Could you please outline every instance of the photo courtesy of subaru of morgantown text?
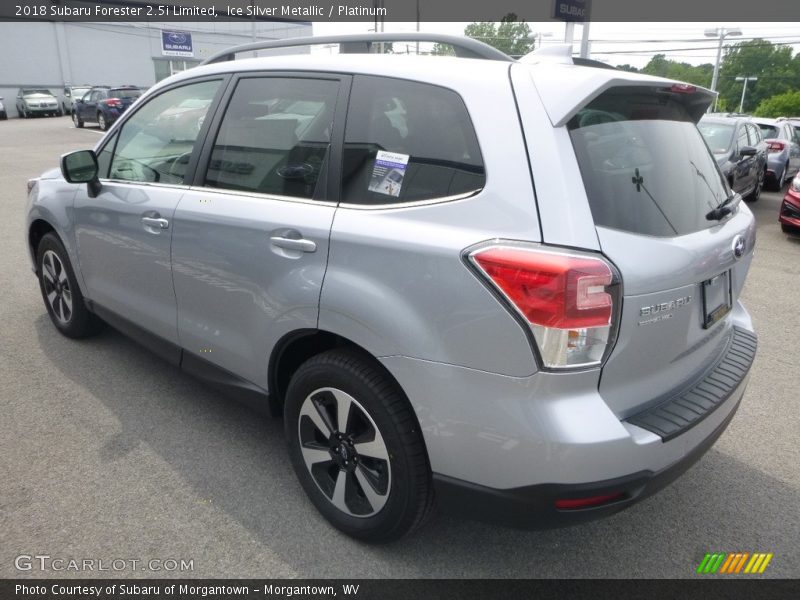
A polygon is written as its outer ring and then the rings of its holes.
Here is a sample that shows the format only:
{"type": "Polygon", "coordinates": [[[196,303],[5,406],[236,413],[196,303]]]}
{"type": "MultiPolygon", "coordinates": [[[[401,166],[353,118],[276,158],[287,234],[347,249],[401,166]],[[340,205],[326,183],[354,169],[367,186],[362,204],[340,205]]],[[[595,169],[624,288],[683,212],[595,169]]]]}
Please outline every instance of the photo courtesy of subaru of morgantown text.
{"type": "MultiPolygon", "coordinates": [[[[440,34],[320,36],[314,44],[372,44],[423,40],[452,46],[452,57],[317,53],[251,58],[253,49],[292,48],[309,40],[259,42],[221,51],[199,66],[168,77],[144,92],[132,86],[88,88],[71,98],[75,126],[91,122],[109,130],[92,149],[66,153],[58,167],[30,181],[25,239],[47,313],[57,331],[70,338],[90,337],[108,323],[182,369],[252,402],[261,402],[284,421],[288,456],[305,493],[331,525],[360,540],[389,541],[420,527],[436,503],[442,512],[522,527],[549,528],[591,520],[618,512],[666,486],[702,456],[730,424],[742,398],[756,351],[756,333],[740,297],[755,245],[755,219],[739,192],[757,197],[765,172],[785,181],[792,174],[761,170],[735,190],[703,137],[713,124],[696,127],[716,96],[703,87],[572,57],[570,48],[546,48],[517,59],[477,40],[440,34]]],[[[55,103],[22,111],[64,110],[55,103]]],[[[36,89],[20,97],[46,102],[36,89]]]]}

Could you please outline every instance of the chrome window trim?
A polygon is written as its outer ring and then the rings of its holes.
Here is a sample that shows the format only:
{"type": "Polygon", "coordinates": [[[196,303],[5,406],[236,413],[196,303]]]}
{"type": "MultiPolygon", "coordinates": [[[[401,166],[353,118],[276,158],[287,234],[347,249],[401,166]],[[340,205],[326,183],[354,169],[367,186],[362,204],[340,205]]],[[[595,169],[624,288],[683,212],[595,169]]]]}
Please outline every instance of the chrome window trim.
{"type": "Polygon", "coordinates": [[[478,189],[454,195],[421,200],[403,202],[380,204],[371,205],[351,203],[340,203],[338,207],[355,210],[386,210],[408,208],[438,204],[462,200],[475,196],[482,192],[485,188],[478,189]]]}
{"type": "Polygon", "coordinates": [[[314,200],[314,199],[253,192],[242,190],[234,190],[226,188],[220,188],[208,186],[188,186],[188,190],[198,192],[202,192],[212,194],[222,194],[257,199],[306,204],[318,206],[336,207],[337,203],[333,201],[321,200],[314,200]]]}

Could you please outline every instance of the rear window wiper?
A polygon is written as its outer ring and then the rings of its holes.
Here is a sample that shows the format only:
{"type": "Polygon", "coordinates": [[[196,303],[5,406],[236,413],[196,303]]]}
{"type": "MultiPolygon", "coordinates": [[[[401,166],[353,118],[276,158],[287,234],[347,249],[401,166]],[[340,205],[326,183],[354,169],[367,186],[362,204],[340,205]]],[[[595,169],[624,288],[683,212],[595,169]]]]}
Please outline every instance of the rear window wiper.
{"type": "Polygon", "coordinates": [[[737,198],[737,194],[733,193],[718,205],[706,214],[706,220],[720,220],[731,213],[733,209],[732,202],[737,198]]]}

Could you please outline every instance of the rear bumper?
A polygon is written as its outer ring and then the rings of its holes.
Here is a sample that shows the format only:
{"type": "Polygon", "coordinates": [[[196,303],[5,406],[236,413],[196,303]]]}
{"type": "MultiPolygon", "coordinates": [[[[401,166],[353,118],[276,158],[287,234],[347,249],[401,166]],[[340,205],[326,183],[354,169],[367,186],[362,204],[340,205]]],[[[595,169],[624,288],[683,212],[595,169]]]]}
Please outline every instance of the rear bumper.
{"type": "Polygon", "coordinates": [[[399,357],[386,357],[381,360],[402,386],[415,409],[426,444],[440,505],[446,510],[473,518],[533,528],[556,527],[598,518],[623,509],[664,487],[701,457],[727,427],[744,395],[755,350],[755,338],[749,316],[738,301],[730,317],[729,337],[725,349],[697,380],[688,383],[675,398],[651,408],[659,419],[672,412],[676,429],[667,430],[657,418],[636,424],[635,415],[624,421],[610,409],[598,391],[599,374],[596,370],[565,374],[540,372],[526,378],[513,378],[444,364],[399,357]],[[557,510],[555,501],[615,494],[614,500],[589,508],[557,510]],[[746,353],[736,342],[740,334],[750,342],[746,353]],[[715,386],[715,394],[709,394],[709,386],[715,386]],[[737,362],[734,370],[728,360],[737,362]]]}
{"type": "Polygon", "coordinates": [[[444,512],[464,518],[479,520],[518,528],[545,529],[569,526],[605,517],[623,510],[666,487],[697,462],[715,442],[729,425],[739,405],[739,400],[722,422],[698,445],[676,462],[658,472],[644,471],[613,479],[579,484],[542,484],[502,490],[494,489],[434,473],[433,480],[438,505],[444,512]],[[567,510],[556,509],[556,500],[618,495],[619,499],[595,507],[567,510]]]}

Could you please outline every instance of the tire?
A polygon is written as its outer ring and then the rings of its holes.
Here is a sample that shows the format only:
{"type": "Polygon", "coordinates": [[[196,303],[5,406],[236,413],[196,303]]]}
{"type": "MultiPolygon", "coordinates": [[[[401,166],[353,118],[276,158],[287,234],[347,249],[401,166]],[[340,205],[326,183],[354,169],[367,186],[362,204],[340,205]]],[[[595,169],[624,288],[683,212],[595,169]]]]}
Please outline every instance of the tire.
{"type": "Polygon", "coordinates": [[[755,202],[759,200],[761,193],[764,181],[765,175],[765,171],[761,170],[755,187],[751,193],[747,195],[744,199],[748,202],[755,202]]]}
{"type": "Polygon", "coordinates": [[[783,185],[788,165],[787,163],[779,176],[776,172],[775,178],[771,182],[770,187],[771,191],[780,191],[783,185]]]}
{"type": "Polygon", "coordinates": [[[76,128],[83,128],[84,126],[84,122],[80,117],[76,111],[73,111],[72,116],[73,123],[76,128]]]}
{"type": "Polygon", "coordinates": [[[86,337],[96,333],[102,328],[102,321],[88,310],[78,285],[65,248],[55,233],[49,233],[42,237],[37,249],[37,266],[40,288],[47,311],[57,330],[67,337],[74,338],[86,337]]]}
{"type": "Polygon", "coordinates": [[[98,112],[97,115],[97,122],[101,131],[107,131],[109,126],[107,122],[105,117],[102,112],[98,112]]]}
{"type": "Polygon", "coordinates": [[[331,524],[351,537],[370,542],[387,542],[398,539],[420,525],[429,513],[433,500],[433,491],[426,450],[415,415],[404,394],[383,370],[369,357],[350,349],[336,349],[319,354],[301,365],[292,378],[287,391],[284,421],[291,461],[302,486],[315,506],[331,524]],[[349,406],[349,419],[339,419],[338,410],[349,406]]]}

